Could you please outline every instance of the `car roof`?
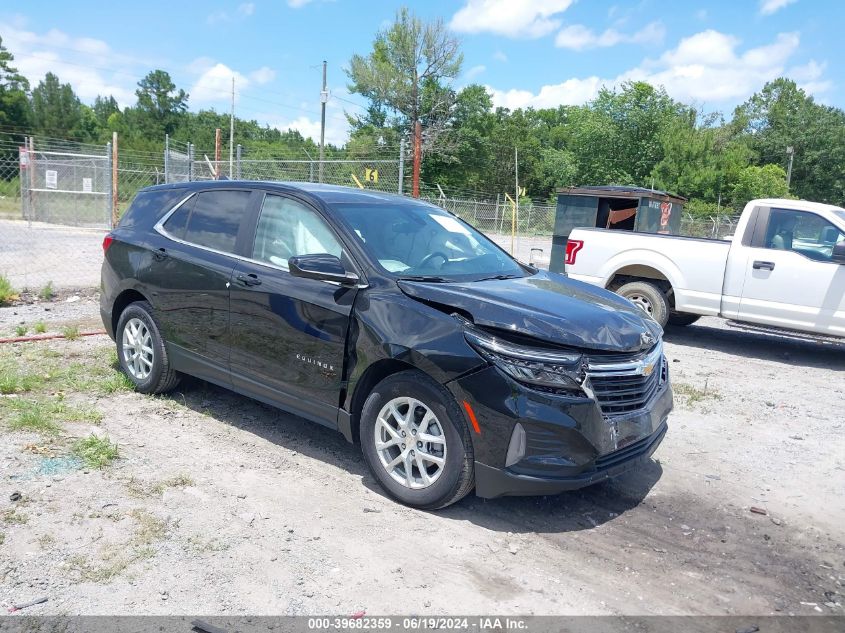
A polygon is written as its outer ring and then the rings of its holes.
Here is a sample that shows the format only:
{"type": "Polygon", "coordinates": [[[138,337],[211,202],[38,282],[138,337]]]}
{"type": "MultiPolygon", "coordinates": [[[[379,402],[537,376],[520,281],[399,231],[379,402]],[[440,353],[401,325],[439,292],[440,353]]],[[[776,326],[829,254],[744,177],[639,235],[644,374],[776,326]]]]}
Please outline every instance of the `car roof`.
{"type": "MultiPolygon", "coordinates": [[[[306,182],[286,181],[221,180],[205,180],[157,185],[144,189],[149,190],[178,189],[203,190],[219,188],[244,187],[259,187],[265,190],[276,190],[280,192],[287,192],[296,191],[303,192],[326,203],[368,203],[372,204],[404,202],[418,202],[405,196],[374,190],[356,188],[330,184],[306,182]]],[[[422,204],[429,204],[422,201],[418,201],[422,204]]]]}
{"type": "Polygon", "coordinates": [[[822,212],[831,211],[843,211],[843,208],[831,204],[795,199],[770,198],[760,199],[752,201],[756,204],[785,209],[822,212]]]}

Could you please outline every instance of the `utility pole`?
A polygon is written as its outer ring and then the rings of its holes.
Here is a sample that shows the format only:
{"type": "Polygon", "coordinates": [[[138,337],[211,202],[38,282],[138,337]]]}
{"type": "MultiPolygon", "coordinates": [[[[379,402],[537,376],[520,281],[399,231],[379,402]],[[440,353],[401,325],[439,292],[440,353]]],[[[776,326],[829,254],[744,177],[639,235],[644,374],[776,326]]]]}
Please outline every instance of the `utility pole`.
{"type": "Polygon", "coordinates": [[[321,131],[320,136],[319,161],[319,169],[318,176],[319,182],[323,182],[325,135],[326,105],[328,96],[327,87],[327,63],[324,59],[322,69],[322,89],[320,94],[321,106],[321,131]]]}
{"type": "Polygon", "coordinates": [[[234,115],[235,93],[235,78],[233,74],[232,79],[231,106],[230,119],[230,128],[229,151],[229,177],[233,178],[233,168],[234,132],[234,115]]]}
{"type": "Polygon", "coordinates": [[[401,196],[403,193],[404,170],[405,150],[405,140],[404,135],[400,140],[400,150],[398,170],[399,174],[398,192],[401,196]]]}
{"type": "Polygon", "coordinates": [[[790,187],[794,155],[794,146],[788,146],[786,150],[789,157],[789,159],[786,184],[788,189],[790,187]]]}
{"type": "Polygon", "coordinates": [[[414,128],[413,151],[413,164],[412,187],[412,196],[415,198],[419,198],[420,194],[419,182],[420,178],[421,162],[421,124],[419,120],[416,120],[414,128]]]}

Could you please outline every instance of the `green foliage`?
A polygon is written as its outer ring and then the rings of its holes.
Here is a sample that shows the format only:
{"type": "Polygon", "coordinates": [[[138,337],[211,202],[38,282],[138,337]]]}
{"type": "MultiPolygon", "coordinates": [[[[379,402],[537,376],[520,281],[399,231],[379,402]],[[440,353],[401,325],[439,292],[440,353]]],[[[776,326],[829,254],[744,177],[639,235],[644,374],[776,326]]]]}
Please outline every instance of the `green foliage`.
{"type": "Polygon", "coordinates": [[[757,198],[779,198],[790,197],[788,187],[786,183],[786,173],[782,167],[773,164],[769,164],[761,167],[752,165],[745,168],[741,171],[732,191],[732,204],[738,209],[742,209],[749,200],[757,198]]]}
{"type": "Polygon", "coordinates": [[[0,305],[5,305],[17,299],[18,296],[7,277],[1,274],[0,275],[0,305]]]}
{"type": "Polygon", "coordinates": [[[55,294],[52,284],[52,281],[48,281],[46,285],[39,291],[39,297],[44,300],[49,300],[53,298],[55,294]]]}
{"type": "Polygon", "coordinates": [[[117,444],[112,444],[108,437],[100,437],[93,434],[75,442],[72,448],[72,454],[82,460],[88,467],[93,468],[101,469],[107,466],[115,459],[119,457],[119,450],[117,444]]]}
{"type": "Polygon", "coordinates": [[[42,334],[46,332],[46,324],[42,321],[40,321],[35,324],[34,328],[34,332],[38,334],[42,334]]]}
{"type": "Polygon", "coordinates": [[[733,215],[737,212],[733,208],[720,205],[715,202],[711,202],[697,198],[693,198],[688,201],[683,210],[695,217],[700,217],[705,218],[728,215],[733,215]]]}
{"type": "Polygon", "coordinates": [[[58,77],[49,71],[45,77],[32,92],[32,108],[34,128],[36,133],[47,136],[75,136],[79,132],[82,119],[82,105],[69,83],[61,84],[58,77]]]}
{"type": "Polygon", "coordinates": [[[65,339],[72,341],[78,339],[80,335],[79,329],[77,325],[69,325],[62,328],[62,333],[65,339]]]}
{"type": "Polygon", "coordinates": [[[23,325],[20,325],[16,326],[15,331],[16,336],[21,337],[25,335],[27,331],[27,327],[23,325]]]}

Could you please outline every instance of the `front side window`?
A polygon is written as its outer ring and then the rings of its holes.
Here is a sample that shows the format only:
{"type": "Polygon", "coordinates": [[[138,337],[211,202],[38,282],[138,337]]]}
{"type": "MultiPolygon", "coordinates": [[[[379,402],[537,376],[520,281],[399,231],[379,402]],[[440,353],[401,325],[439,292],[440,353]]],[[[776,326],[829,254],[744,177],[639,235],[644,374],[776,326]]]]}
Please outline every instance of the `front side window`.
{"type": "Polygon", "coordinates": [[[295,200],[275,195],[267,195],[264,200],[257,228],[253,249],[252,259],[269,263],[287,269],[289,257],[315,254],[328,254],[341,257],[342,247],[322,217],[312,209],[295,200]]]}
{"type": "Polygon", "coordinates": [[[776,208],[771,208],[765,246],[771,249],[792,251],[803,255],[811,259],[821,261],[831,261],[832,252],[835,245],[845,240],[845,233],[831,223],[815,213],[776,208]]]}
{"type": "Polygon", "coordinates": [[[191,243],[227,253],[235,252],[237,237],[242,221],[246,213],[247,205],[250,195],[250,191],[235,191],[226,190],[202,192],[198,194],[189,217],[183,240],[191,243]]]}
{"type": "Polygon", "coordinates": [[[482,234],[442,209],[424,203],[408,201],[391,203],[339,203],[334,205],[341,219],[360,241],[363,247],[384,270],[399,277],[435,276],[447,281],[479,280],[485,278],[503,276],[523,277],[527,274],[519,264],[482,234]]]}

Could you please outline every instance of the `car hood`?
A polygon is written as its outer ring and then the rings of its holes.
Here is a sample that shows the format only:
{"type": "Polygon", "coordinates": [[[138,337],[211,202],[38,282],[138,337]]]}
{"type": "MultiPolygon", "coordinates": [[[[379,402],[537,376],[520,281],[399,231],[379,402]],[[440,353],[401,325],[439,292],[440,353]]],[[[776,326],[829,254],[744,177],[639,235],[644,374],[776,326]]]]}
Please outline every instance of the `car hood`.
{"type": "Polygon", "coordinates": [[[476,325],[515,332],[551,343],[584,349],[614,352],[635,352],[651,346],[662,333],[660,326],[624,299],[606,290],[573,280],[559,274],[541,271],[531,276],[514,279],[440,283],[409,281],[398,281],[399,287],[407,295],[415,299],[468,313],[476,325]]]}

